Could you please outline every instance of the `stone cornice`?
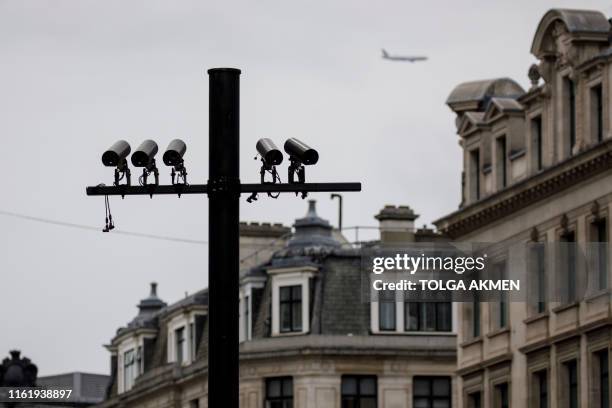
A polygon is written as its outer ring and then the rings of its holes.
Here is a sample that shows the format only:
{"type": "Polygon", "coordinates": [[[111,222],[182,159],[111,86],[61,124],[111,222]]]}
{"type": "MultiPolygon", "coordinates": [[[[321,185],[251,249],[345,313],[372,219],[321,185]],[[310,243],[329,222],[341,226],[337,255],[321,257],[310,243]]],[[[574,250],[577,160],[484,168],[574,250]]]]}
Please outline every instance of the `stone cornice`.
{"type": "Polygon", "coordinates": [[[612,168],[612,140],[608,139],[527,179],[519,182],[501,191],[488,196],[477,202],[469,205],[434,222],[440,231],[453,239],[460,238],[489,224],[537,202],[574,186],[579,183],[612,168]]]}

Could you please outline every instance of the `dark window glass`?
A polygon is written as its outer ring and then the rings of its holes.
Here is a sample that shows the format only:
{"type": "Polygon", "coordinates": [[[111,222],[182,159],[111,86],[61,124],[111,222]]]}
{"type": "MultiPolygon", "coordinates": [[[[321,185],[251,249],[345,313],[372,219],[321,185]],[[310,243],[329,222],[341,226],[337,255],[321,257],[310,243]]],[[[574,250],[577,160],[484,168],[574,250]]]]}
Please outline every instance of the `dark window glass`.
{"type": "Polygon", "coordinates": [[[574,82],[570,79],[566,77],[566,83],[568,99],[568,113],[569,117],[568,123],[569,127],[568,131],[569,135],[569,150],[568,155],[572,156],[576,141],[576,109],[575,86],[574,82]]]}
{"type": "Polygon", "coordinates": [[[244,336],[245,340],[249,340],[249,335],[250,305],[250,299],[247,295],[244,299],[244,336]]]}
{"type": "Polygon", "coordinates": [[[176,361],[181,364],[184,360],[184,351],[185,333],[185,329],[186,328],[182,327],[180,328],[175,330],[175,341],[176,361]]]}
{"type": "Polygon", "coordinates": [[[379,291],[379,330],[384,331],[396,331],[396,295],[394,291],[379,291]]]}
{"type": "Polygon", "coordinates": [[[497,399],[499,408],[509,408],[509,392],[508,388],[509,388],[507,383],[503,383],[496,386],[497,399]]]}
{"type": "Polygon", "coordinates": [[[600,408],[610,408],[609,379],[609,353],[607,349],[598,353],[597,354],[598,363],[599,387],[599,391],[600,408]]]}
{"type": "Polygon", "coordinates": [[[472,336],[475,338],[480,336],[481,332],[481,322],[480,303],[477,297],[472,303],[472,336]]]}
{"type": "Polygon", "coordinates": [[[479,392],[473,392],[475,393],[470,393],[468,396],[468,404],[467,408],[482,408],[481,399],[481,393],[479,392]]]}
{"type": "Polygon", "coordinates": [[[530,248],[530,259],[531,275],[535,278],[534,292],[536,304],[536,309],[539,314],[546,310],[546,286],[547,288],[546,279],[546,265],[545,261],[546,251],[544,243],[534,243],[530,248]]]}
{"type": "Polygon", "coordinates": [[[290,286],[280,287],[280,332],[298,332],[302,331],[302,285],[296,285],[294,286],[290,286]]]}
{"type": "Polygon", "coordinates": [[[449,377],[414,377],[413,382],[413,408],[451,408],[451,381],[449,377]]]}
{"type": "Polygon", "coordinates": [[[470,152],[470,199],[474,201],[480,199],[480,157],[479,150],[477,149],[470,152]]]}
{"type": "Polygon", "coordinates": [[[576,301],[577,293],[577,278],[576,274],[577,264],[577,250],[576,245],[575,234],[573,231],[565,233],[561,238],[561,242],[565,243],[561,246],[561,250],[565,253],[565,261],[563,266],[565,269],[566,281],[563,283],[566,285],[565,290],[565,295],[567,303],[571,303],[576,301]]]}
{"type": "Polygon", "coordinates": [[[451,331],[452,325],[451,302],[405,302],[404,307],[405,331],[443,331],[441,332],[451,331]]]}
{"type": "Polygon", "coordinates": [[[342,376],[341,393],[341,408],[377,408],[377,382],[375,376],[342,376]]]}
{"type": "Polygon", "coordinates": [[[608,246],[607,223],[607,219],[599,219],[592,223],[592,237],[595,242],[590,244],[591,248],[591,252],[593,255],[592,263],[595,270],[595,275],[597,279],[597,288],[602,290],[608,287],[608,246]]]}
{"type": "Polygon", "coordinates": [[[292,377],[279,377],[277,378],[270,378],[266,379],[266,387],[265,408],[293,408],[293,382],[292,377]]]}
{"type": "Polygon", "coordinates": [[[594,129],[595,139],[599,142],[603,140],[603,97],[602,88],[601,84],[592,88],[592,100],[594,112],[593,121],[592,125],[594,129]]]}
{"type": "Polygon", "coordinates": [[[548,408],[548,388],[547,371],[543,370],[535,373],[535,384],[537,387],[537,398],[538,408],[548,408]]]}
{"type": "Polygon", "coordinates": [[[577,364],[576,360],[574,360],[564,363],[566,375],[566,383],[568,399],[568,408],[578,408],[578,377],[577,364]]]}
{"type": "Polygon", "coordinates": [[[501,137],[497,138],[496,150],[497,154],[496,161],[497,159],[497,174],[498,188],[502,188],[506,187],[508,183],[507,172],[507,147],[506,136],[501,137]]]}
{"type": "MultiPolygon", "coordinates": [[[[503,328],[507,326],[508,305],[506,292],[501,292],[499,297],[499,301],[497,310],[496,323],[497,328],[503,328]]],[[[495,279],[501,280],[506,279],[506,263],[505,261],[499,262],[494,265],[494,269],[495,279]]]]}
{"type": "Polygon", "coordinates": [[[532,119],[532,134],[533,162],[537,171],[543,169],[543,146],[542,123],[542,119],[540,115],[532,119]]]}

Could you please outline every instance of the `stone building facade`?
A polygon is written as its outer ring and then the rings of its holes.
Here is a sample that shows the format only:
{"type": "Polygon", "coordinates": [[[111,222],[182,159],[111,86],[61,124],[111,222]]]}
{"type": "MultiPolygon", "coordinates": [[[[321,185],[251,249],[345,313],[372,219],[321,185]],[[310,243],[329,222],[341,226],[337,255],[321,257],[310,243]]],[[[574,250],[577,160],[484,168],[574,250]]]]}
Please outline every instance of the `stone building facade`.
{"type": "Polygon", "coordinates": [[[458,406],[466,408],[513,407],[555,408],[586,407],[610,407],[609,351],[611,343],[609,224],[612,208],[612,48],[609,20],[598,11],[552,9],[543,16],[535,32],[531,52],[539,61],[527,71],[532,85],[527,91],[509,78],[469,82],[456,86],[446,102],[457,115],[456,124],[464,159],[462,201],[459,210],[436,221],[438,229],[454,240],[499,244],[503,247],[524,246],[526,256],[498,260],[503,268],[526,269],[530,287],[537,295],[529,301],[511,302],[505,308],[494,302],[466,302],[459,305],[458,346],[458,406]],[[565,244],[567,251],[554,251],[565,244]],[[566,292],[563,297],[558,291],[562,286],[566,292]]]}
{"type": "MultiPolygon", "coordinates": [[[[265,244],[282,245],[260,261],[241,268],[240,313],[240,408],[338,408],[343,407],[384,408],[452,407],[458,397],[455,392],[456,344],[452,306],[448,303],[447,314],[438,318],[426,312],[415,318],[418,329],[409,329],[404,316],[404,303],[393,299],[380,305],[362,300],[361,248],[348,244],[344,238],[316,213],[315,203],[311,200],[306,216],[295,221],[293,232],[287,237],[287,230],[279,227],[245,224],[241,228],[243,241],[252,246],[269,249],[265,244]]],[[[172,407],[197,408],[206,406],[207,384],[207,289],[168,306],[158,297],[154,285],[151,295],[140,303],[138,316],[116,334],[108,348],[111,354],[113,374],[107,400],[99,407],[172,407]]],[[[408,207],[387,206],[376,216],[380,222],[382,240],[367,244],[372,248],[387,242],[398,245],[441,238],[431,230],[414,228],[415,213],[408,207]]]]}

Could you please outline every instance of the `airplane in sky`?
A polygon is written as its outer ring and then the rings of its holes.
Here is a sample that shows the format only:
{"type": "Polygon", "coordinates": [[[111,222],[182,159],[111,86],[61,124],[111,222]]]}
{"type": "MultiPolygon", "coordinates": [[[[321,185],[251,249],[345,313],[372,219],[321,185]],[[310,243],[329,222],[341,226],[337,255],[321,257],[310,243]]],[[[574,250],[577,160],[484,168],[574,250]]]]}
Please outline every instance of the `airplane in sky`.
{"type": "Polygon", "coordinates": [[[385,49],[382,49],[382,58],[385,59],[395,61],[404,61],[413,62],[424,61],[428,59],[426,56],[393,56],[389,55],[385,49]]]}

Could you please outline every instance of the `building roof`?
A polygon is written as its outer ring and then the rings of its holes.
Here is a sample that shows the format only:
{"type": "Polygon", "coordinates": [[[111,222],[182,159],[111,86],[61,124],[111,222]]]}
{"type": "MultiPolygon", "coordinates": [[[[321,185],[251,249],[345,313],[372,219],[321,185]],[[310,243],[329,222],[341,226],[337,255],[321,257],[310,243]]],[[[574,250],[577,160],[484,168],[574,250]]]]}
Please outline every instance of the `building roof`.
{"type": "Polygon", "coordinates": [[[564,9],[550,9],[542,18],[539,23],[535,33],[531,48],[531,53],[536,57],[541,58],[554,52],[554,46],[548,39],[556,22],[561,22],[570,34],[577,39],[587,41],[598,41],[607,42],[610,29],[610,23],[604,14],[598,11],[592,10],[564,9]]]}
{"type": "Polygon", "coordinates": [[[454,112],[475,111],[484,111],[492,97],[503,97],[515,99],[525,93],[524,89],[516,82],[509,78],[498,78],[492,79],[473,81],[461,83],[455,87],[448,97],[446,102],[454,112]]]}

